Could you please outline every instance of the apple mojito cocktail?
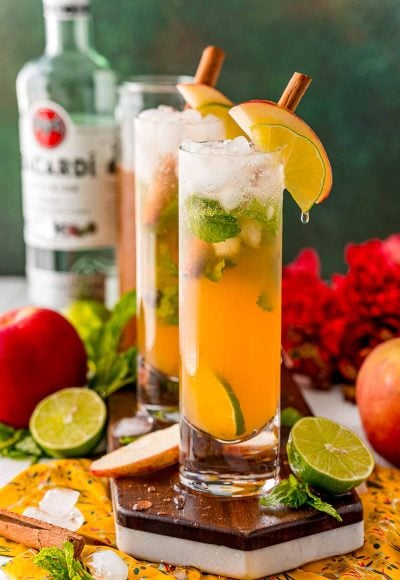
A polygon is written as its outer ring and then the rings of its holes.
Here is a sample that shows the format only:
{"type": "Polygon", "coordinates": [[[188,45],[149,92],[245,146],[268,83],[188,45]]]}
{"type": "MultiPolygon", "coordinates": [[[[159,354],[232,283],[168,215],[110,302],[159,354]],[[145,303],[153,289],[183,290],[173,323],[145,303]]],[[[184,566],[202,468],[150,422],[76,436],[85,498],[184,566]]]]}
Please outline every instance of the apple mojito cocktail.
{"type": "Polygon", "coordinates": [[[202,117],[199,112],[192,110],[180,112],[168,107],[162,106],[157,109],[149,109],[140,113],[135,122],[136,219],[137,263],[138,387],[138,400],[140,409],[163,421],[177,420],[179,400],[178,298],[178,176],[177,167],[178,149],[184,138],[198,141],[218,139],[224,136],[223,122],[213,116],[202,117]]]}
{"type": "Polygon", "coordinates": [[[266,485],[274,485],[277,476],[280,385],[281,317],[281,270],[283,167],[280,152],[266,153],[259,151],[242,136],[233,140],[203,143],[184,142],[180,150],[180,329],[181,369],[181,480],[189,487],[232,495],[253,493],[266,485]]]}
{"type": "Polygon", "coordinates": [[[331,166],[324,147],[312,129],[293,113],[312,80],[306,75],[295,72],[278,102],[250,101],[230,108],[225,96],[202,85],[181,85],[177,87],[190,105],[201,110],[219,110],[223,118],[227,113],[235,123],[233,130],[245,133],[250,143],[243,136],[218,143],[185,143],[180,150],[180,301],[181,409],[180,477],[183,484],[195,489],[232,496],[248,495],[261,492],[273,486],[278,474],[280,366],[281,264],[282,192],[287,189],[301,209],[303,222],[307,222],[310,207],[328,197],[332,184],[331,166]]]}

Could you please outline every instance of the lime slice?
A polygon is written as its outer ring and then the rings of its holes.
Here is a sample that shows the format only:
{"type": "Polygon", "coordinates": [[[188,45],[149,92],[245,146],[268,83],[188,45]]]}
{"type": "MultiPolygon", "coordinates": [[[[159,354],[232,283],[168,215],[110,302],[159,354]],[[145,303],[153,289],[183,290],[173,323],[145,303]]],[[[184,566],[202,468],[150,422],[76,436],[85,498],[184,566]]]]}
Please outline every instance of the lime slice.
{"type": "Polygon", "coordinates": [[[269,101],[249,101],[236,106],[230,109],[229,114],[261,150],[271,152],[281,148],[283,156],[285,179],[285,186],[303,212],[308,212],[314,203],[323,201],[330,193],[332,186],[332,172],[330,162],[324,147],[315,132],[299,117],[292,112],[269,101]]]}
{"type": "Polygon", "coordinates": [[[229,116],[229,110],[231,109],[231,105],[226,105],[219,103],[209,103],[204,105],[197,107],[197,109],[202,115],[204,117],[208,115],[213,115],[220,119],[224,122],[225,128],[225,139],[233,139],[239,136],[245,136],[245,134],[233,119],[229,116]]]}
{"type": "Polygon", "coordinates": [[[195,377],[191,376],[187,378],[189,383],[183,391],[183,414],[188,421],[197,428],[217,439],[224,441],[236,441],[245,431],[245,422],[239,400],[232,387],[225,379],[208,369],[200,368],[195,377]]]}
{"type": "Polygon", "coordinates": [[[326,177],[326,167],[318,147],[308,138],[297,133],[290,128],[278,125],[256,125],[251,128],[252,139],[262,150],[271,152],[281,148],[284,165],[285,187],[290,193],[303,212],[307,212],[322,194],[326,177]]]}
{"type": "Polygon", "coordinates": [[[305,417],[296,422],[291,431],[287,446],[287,452],[290,466],[293,472],[303,481],[330,494],[339,494],[348,491],[363,482],[372,473],[374,466],[374,460],[369,450],[359,437],[351,430],[329,419],[318,417],[305,417]]]}
{"type": "Polygon", "coordinates": [[[52,457],[74,457],[83,456],[93,449],[101,437],[107,414],[105,403],[95,391],[85,388],[66,388],[51,395],[42,400],[36,407],[30,419],[30,430],[37,443],[52,457]]]}

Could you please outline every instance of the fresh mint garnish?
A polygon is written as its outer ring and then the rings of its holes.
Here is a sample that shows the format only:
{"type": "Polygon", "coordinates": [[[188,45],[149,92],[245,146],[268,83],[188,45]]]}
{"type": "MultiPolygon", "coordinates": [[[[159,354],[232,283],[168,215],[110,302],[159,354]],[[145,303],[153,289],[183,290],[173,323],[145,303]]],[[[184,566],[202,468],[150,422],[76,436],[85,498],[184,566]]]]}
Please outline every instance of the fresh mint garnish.
{"type": "Polygon", "coordinates": [[[15,429],[0,422],[0,456],[15,459],[21,459],[32,458],[33,463],[40,457],[44,455],[43,451],[37,444],[27,429],[15,429]]]}
{"type": "Polygon", "coordinates": [[[51,576],[52,580],[78,580],[82,578],[85,580],[94,580],[92,576],[87,572],[80,561],[74,558],[74,548],[72,542],[65,542],[62,549],[60,549],[55,547],[43,548],[32,558],[35,565],[49,572],[51,576]]]}
{"type": "Polygon", "coordinates": [[[179,305],[178,284],[175,285],[167,286],[158,292],[156,313],[158,317],[163,318],[166,324],[173,325],[177,325],[179,320],[179,305]]]}
{"type": "Polygon", "coordinates": [[[266,293],[262,292],[259,296],[256,303],[263,311],[267,312],[271,312],[273,309],[273,307],[266,293]]]}
{"type": "Polygon", "coordinates": [[[293,407],[289,406],[282,409],[281,414],[281,426],[287,427],[291,428],[295,423],[303,417],[303,415],[296,409],[293,407]]]}
{"type": "Polygon", "coordinates": [[[342,521],[341,516],[332,505],[324,501],[318,496],[311,491],[309,485],[298,480],[292,473],[288,478],[283,480],[267,495],[261,498],[259,504],[265,507],[275,507],[281,505],[285,505],[294,509],[298,509],[304,505],[308,505],[319,511],[326,513],[339,521],[342,521]]]}
{"type": "Polygon", "coordinates": [[[193,235],[208,243],[217,243],[236,236],[241,232],[237,218],[224,210],[220,203],[214,199],[204,197],[196,194],[192,194],[185,200],[186,220],[187,226],[193,235]]]}

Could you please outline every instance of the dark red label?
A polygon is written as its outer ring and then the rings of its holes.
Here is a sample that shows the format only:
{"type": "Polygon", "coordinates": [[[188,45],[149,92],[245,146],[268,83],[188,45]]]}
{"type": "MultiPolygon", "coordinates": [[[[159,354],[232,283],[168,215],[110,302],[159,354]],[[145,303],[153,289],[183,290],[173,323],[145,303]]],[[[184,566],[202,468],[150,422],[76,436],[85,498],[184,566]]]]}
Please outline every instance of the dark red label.
{"type": "Polygon", "coordinates": [[[65,136],[66,131],[66,127],[64,122],[60,115],[54,110],[46,108],[41,108],[35,113],[33,121],[33,130],[36,139],[40,145],[46,148],[54,148],[61,144],[65,136]]]}

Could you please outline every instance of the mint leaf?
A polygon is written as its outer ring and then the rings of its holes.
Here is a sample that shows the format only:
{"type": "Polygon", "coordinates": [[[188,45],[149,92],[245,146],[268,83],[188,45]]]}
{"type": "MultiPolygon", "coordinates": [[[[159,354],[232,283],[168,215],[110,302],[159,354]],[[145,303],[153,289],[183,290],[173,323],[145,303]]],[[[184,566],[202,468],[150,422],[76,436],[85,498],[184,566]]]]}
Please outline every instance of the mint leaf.
{"type": "Polygon", "coordinates": [[[218,201],[214,199],[201,196],[196,194],[192,194],[185,200],[186,220],[188,228],[193,235],[208,243],[216,243],[224,241],[229,238],[237,236],[241,231],[236,217],[226,212],[218,201]]]}
{"type": "Polygon", "coordinates": [[[31,435],[29,429],[15,429],[0,422],[0,456],[16,459],[37,458],[43,456],[44,454],[43,450],[39,447],[31,435]]]}
{"type": "Polygon", "coordinates": [[[178,199],[177,194],[163,210],[160,215],[156,225],[156,230],[158,234],[168,234],[170,230],[171,225],[174,225],[175,227],[178,222],[178,199]]]}
{"type": "Polygon", "coordinates": [[[205,277],[211,281],[215,282],[219,282],[221,280],[224,270],[226,266],[226,260],[223,258],[215,258],[207,262],[203,273],[205,277]]]}
{"type": "Polygon", "coordinates": [[[272,205],[271,202],[264,204],[258,199],[254,197],[239,205],[230,213],[240,220],[239,221],[244,219],[256,222],[262,226],[263,238],[267,240],[273,240],[278,234],[281,222],[281,212],[278,202],[272,205]],[[273,209],[272,217],[268,217],[269,209],[271,206],[273,209]]]}
{"type": "Polygon", "coordinates": [[[281,426],[283,426],[291,428],[297,421],[303,417],[303,415],[296,409],[293,407],[289,406],[282,409],[281,414],[281,426]]]}
{"type": "Polygon", "coordinates": [[[333,517],[339,521],[343,521],[341,517],[333,506],[330,504],[321,500],[321,498],[313,493],[310,489],[308,484],[305,484],[306,489],[308,496],[307,504],[311,506],[318,510],[326,513],[333,517]]]}
{"type": "Polygon", "coordinates": [[[7,442],[8,441],[14,436],[15,431],[16,430],[11,427],[3,423],[0,423],[0,447],[3,442],[7,442]]]}
{"type": "Polygon", "coordinates": [[[271,303],[268,298],[267,294],[265,292],[261,292],[256,302],[257,306],[259,306],[263,311],[270,312],[274,309],[271,303]]]}
{"type": "Polygon", "coordinates": [[[122,296],[116,304],[109,318],[104,325],[96,348],[95,359],[98,357],[108,353],[111,351],[117,351],[122,335],[123,330],[131,318],[135,316],[136,312],[136,294],[135,290],[131,290],[122,295],[122,296]]]}
{"type": "Polygon", "coordinates": [[[162,291],[159,291],[157,299],[157,307],[156,311],[158,317],[163,318],[166,324],[173,325],[177,325],[179,318],[179,292],[178,285],[173,285],[165,287],[162,291]]]}
{"type": "Polygon", "coordinates": [[[290,475],[288,479],[283,480],[276,486],[272,490],[268,495],[261,498],[260,501],[260,505],[272,507],[282,504],[294,508],[298,508],[306,503],[308,497],[306,491],[303,487],[293,475],[290,475]]]}
{"type": "Polygon", "coordinates": [[[126,351],[122,352],[112,351],[102,356],[97,362],[94,375],[89,382],[89,387],[96,391],[102,398],[106,398],[119,389],[134,382],[136,378],[136,359],[137,351],[135,347],[132,347],[126,351]]]}
{"type": "Polygon", "coordinates": [[[178,266],[173,259],[169,251],[169,247],[163,247],[162,251],[158,252],[157,259],[157,274],[160,280],[170,276],[178,279],[178,266]]]}
{"type": "Polygon", "coordinates": [[[35,456],[39,457],[43,455],[43,451],[36,442],[28,430],[27,429],[22,437],[15,445],[15,449],[20,452],[26,456],[35,456]]]}
{"type": "Polygon", "coordinates": [[[118,439],[119,443],[121,446],[130,444],[131,443],[139,438],[141,436],[123,436],[118,439]]]}
{"type": "Polygon", "coordinates": [[[284,505],[296,509],[306,504],[333,517],[339,521],[343,521],[341,517],[334,507],[330,504],[321,500],[321,498],[312,492],[308,484],[299,481],[295,476],[291,474],[288,479],[281,481],[268,495],[261,498],[259,504],[265,507],[274,507],[280,505],[284,505]]]}
{"type": "Polygon", "coordinates": [[[62,550],[56,547],[42,548],[33,558],[33,563],[37,566],[49,572],[52,580],[78,580],[82,578],[85,580],[94,580],[92,576],[87,572],[80,561],[74,558],[74,548],[72,542],[65,542],[62,550]]]}

